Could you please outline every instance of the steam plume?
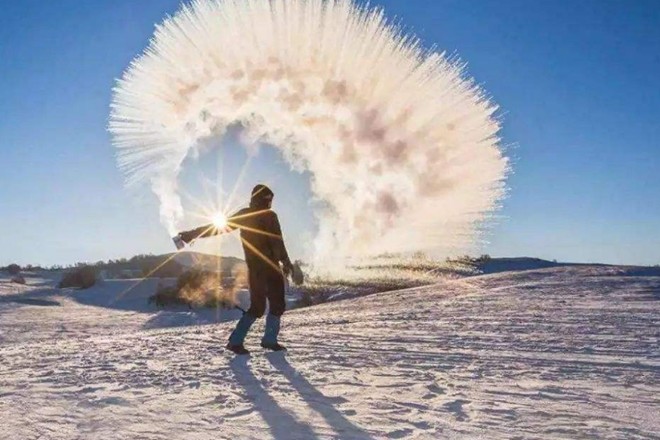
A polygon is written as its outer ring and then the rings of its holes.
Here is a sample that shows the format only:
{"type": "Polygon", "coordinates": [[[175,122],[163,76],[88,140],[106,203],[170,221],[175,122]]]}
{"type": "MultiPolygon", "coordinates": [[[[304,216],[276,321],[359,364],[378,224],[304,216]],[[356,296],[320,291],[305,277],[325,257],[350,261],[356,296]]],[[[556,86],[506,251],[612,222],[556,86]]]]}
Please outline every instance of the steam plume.
{"type": "Polygon", "coordinates": [[[162,220],[172,234],[183,215],[176,182],[184,159],[209,138],[223,136],[229,125],[242,124],[247,139],[276,146],[294,169],[310,171],[312,192],[326,205],[317,215],[320,229],[315,241],[315,256],[322,261],[331,255],[357,256],[426,250],[440,252],[464,249],[475,241],[479,226],[497,207],[503,195],[508,163],[498,145],[499,122],[493,117],[496,108],[481,89],[464,75],[464,65],[439,53],[423,50],[419,41],[388,22],[382,10],[358,6],[350,0],[197,0],[160,24],[148,48],[129,67],[115,89],[110,126],[118,152],[118,162],[129,183],[149,182],[160,200],[162,220]]]}

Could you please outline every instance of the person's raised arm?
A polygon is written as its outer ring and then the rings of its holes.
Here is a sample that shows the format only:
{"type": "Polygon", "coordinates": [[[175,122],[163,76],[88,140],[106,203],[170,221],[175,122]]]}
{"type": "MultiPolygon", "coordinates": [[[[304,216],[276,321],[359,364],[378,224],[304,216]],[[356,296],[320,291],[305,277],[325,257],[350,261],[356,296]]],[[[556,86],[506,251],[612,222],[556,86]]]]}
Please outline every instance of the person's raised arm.
{"type": "Polygon", "coordinates": [[[247,217],[254,215],[255,214],[246,208],[243,208],[228,217],[227,218],[227,225],[223,230],[227,232],[231,232],[237,229],[240,229],[244,222],[247,217]]]}
{"type": "Polygon", "coordinates": [[[195,240],[202,238],[206,238],[214,236],[219,234],[218,229],[213,224],[209,224],[187,231],[182,232],[178,235],[184,242],[188,244],[195,240]]]}
{"type": "Polygon", "coordinates": [[[224,233],[231,232],[240,227],[239,225],[233,222],[232,219],[239,219],[244,216],[246,211],[245,209],[241,209],[227,219],[227,224],[224,228],[219,228],[212,223],[189,231],[181,232],[178,236],[186,243],[190,243],[195,240],[202,238],[206,238],[216,236],[224,233]]]}

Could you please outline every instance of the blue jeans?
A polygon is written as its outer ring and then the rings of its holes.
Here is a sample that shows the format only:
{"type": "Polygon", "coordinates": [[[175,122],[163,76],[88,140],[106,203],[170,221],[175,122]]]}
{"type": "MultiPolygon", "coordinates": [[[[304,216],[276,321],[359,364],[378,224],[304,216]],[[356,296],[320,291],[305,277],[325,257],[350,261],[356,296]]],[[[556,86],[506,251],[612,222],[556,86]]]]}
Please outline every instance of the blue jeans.
{"type": "Polygon", "coordinates": [[[235,346],[239,345],[243,345],[246,336],[251,327],[256,320],[253,316],[245,312],[238,322],[236,326],[229,339],[229,343],[235,346]]]}
{"type": "Polygon", "coordinates": [[[266,344],[271,345],[277,344],[277,340],[280,330],[280,317],[273,314],[269,313],[266,320],[266,325],[264,335],[262,339],[262,344],[266,344]]]}
{"type": "MultiPolygon", "coordinates": [[[[237,324],[229,339],[229,343],[234,346],[239,345],[243,345],[248,332],[256,320],[253,316],[248,313],[245,313],[237,324]]],[[[277,343],[281,322],[280,317],[269,313],[266,320],[266,325],[264,335],[262,339],[262,343],[272,345],[277,343]]]]}

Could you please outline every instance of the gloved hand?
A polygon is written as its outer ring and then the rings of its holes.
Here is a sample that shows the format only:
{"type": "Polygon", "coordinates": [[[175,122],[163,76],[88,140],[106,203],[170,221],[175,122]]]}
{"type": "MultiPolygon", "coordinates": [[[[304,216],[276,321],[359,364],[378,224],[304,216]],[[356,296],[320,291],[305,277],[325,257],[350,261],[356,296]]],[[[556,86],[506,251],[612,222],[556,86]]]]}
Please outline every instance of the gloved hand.
{"type": "Polygon", "coordinates": [[[195,233],[195,231],[186,231],[180,233],[179,236],[184,243],[189,244],[196,238],[195,233]]]}
{"type": "Polygon", "coordinates": [[[288,260],[282,262],[283,266],[283,272],[284,276],[288,278],[291,274],[293,271],[293,266],[290,260],[288,260]]]}

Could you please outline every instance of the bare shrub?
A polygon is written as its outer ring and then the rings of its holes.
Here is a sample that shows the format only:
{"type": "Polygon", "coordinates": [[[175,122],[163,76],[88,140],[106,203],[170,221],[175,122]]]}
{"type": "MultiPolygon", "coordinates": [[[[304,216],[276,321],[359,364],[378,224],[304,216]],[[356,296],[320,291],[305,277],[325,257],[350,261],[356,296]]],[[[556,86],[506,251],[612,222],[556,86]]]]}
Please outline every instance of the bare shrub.
{"type": "Polygon", "coordinates": [[[239,269],[233,270],[233,276],[223,279],[217,273],[198,269],[193,269],[180,275],[177,281],[177,285],[173,287],[160,287],[156,293],[149,298],[149,303],[162,307],[170,305],[181,305],[230,309],[235,306],[235,291],[245,283],[245,274],[239,269]]]}
{"type": "Polygon", "coordinates": [[[14,283],[24,285],[26,284],[26,281],[24,277],[20,275],[17,274],[12,277],[11,282],[14,283]]]}
{"type": "Polygon", "coordinates": [[[11,276],[17,275],[21,272],[21,268],[19,265],[15,264],[9,264],[11,265],[7,266],[7,271],[11,276]]]}
{"type": "Polygon", "coordinates": [[[155,294],[148,298],[148,304],[154,304],[159,307],[164,307],[174,305],[186,305],[190,308],[192,307],[191,303],[184,299],[179,296],[179,290],[175,287],[160,287],[155,294]]]}
{"type": "Polygon", "coordinates": [[[90,266],[83,266],[71,270],[64,275],[58,286],[60,288],[77,288],[86,289],[95,285],[97,276],[96,269],[90,266]]]}

